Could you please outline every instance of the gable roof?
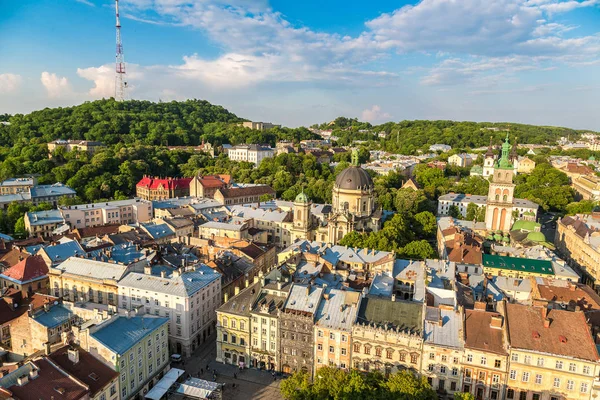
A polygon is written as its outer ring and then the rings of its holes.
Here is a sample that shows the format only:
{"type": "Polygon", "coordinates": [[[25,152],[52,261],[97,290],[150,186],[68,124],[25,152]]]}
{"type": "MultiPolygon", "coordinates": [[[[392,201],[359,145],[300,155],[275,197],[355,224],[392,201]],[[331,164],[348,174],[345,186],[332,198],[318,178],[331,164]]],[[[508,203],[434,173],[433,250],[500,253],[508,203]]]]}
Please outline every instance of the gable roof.
{"type": "Polygon", "coordinates": [[[113,370],[88,352],[76,345],[71,346],[67,345],[58,349],[49,355],[48,358],[62,369],[88,386],[90,391],[90,397],[94,397],[114,379],[119,376],[118,372],[113,370]],[[78,352],[79,362],[75,363],[69,360],[68,350],[71,348],[78,352]]]}
{"type": "Polygon", "coordinates": [[[478,350],[487,351],[499,354],[506,354],[503,330],[502,328],[493,328],[491,325],[493,316],[503,318],[499,313],[480,310],[465,310],[465,347],[472,348],[478,350]]]}
{"type": "Polygon", "coordinates": [[[594,361],[600,360],[597,349],[592,337],[583,312],[575,312],[553,309],[548,310],[542,307],[529,306],[507,303],[506,307],[511,346],[516,348],[594,361]],[[544,311],[550,323],[548,327],[544,327],[544,311]]]}
{"type": "Polygon", "coordinates": [[[24,259],[13,266],[4,271],[0,276],[1,277],[21,284],[46,277],[48,273],[48,268],[45,262],[41,256],[35,255],[24,259]]]}
{"type": "Polygon", "coordinates": [[[160,178],[145,176],[137,183],[136,187],[141,187],[153,190],[157,189],[162,186],[163,188],[171,190],[178,189],[182,189],[189,188],[190,183],[192,178],[160,178]]]}

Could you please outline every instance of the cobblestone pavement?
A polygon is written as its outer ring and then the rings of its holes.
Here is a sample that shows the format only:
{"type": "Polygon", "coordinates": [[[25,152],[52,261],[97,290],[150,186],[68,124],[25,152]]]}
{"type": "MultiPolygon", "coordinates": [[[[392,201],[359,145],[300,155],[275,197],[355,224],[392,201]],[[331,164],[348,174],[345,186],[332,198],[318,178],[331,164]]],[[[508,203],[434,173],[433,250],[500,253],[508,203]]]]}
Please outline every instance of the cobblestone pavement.
{"type": "Polygon", "coordinates": [[[282,398],[279,392],[280,378],[278,375],[275,380],[269,372],[252,369],[245,369],[240,372],[238,368],[232,365],[226,365],[215,361],[216,354],[215,335],[212,335],[207,341],[206,345],[198,348],[191,357],[187,359],[181,364],[173,364],[173,367],[185,369],[186,372],[192,376],[211,381],[213,380],[213,371],[216,371],[216,382],[225,384],[223,392],[223,400],[245,400],[249,399],[266,400],[280,400],[282,398]],[[205,368],[209,366],[209,371],[205,368]]]}

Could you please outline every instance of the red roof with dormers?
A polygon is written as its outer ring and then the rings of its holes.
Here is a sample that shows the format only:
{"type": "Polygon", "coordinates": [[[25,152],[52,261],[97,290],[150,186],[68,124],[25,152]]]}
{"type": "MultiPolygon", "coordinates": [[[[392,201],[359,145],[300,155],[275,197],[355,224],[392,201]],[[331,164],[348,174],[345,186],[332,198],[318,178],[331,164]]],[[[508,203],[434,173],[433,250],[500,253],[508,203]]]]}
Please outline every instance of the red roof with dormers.
{"type": "Polygon", "coordinates": [[[145,176],[137,183],[136,187],[141,187],[149,189],[157,189],[162,186],[165,189],[171,190],[176,189],[189,188],[192,178],[158,178],[145,176]]]}
{"type": "Polygon", "coordinates": [[[13,266],[5,270],[2,274],[4,276],[20,282],[25,282],[46,276],[49,270],[43,258],[38,255],[31,256],[24,259],[13,266]]]}

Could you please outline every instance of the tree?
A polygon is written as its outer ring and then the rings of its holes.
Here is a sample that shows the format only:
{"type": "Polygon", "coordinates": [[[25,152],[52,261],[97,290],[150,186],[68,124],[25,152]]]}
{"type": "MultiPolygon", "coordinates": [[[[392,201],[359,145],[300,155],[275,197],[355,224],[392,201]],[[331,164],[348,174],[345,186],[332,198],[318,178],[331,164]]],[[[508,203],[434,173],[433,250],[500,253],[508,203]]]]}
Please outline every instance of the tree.
{"type": "Polygon", "coordinates": [[[459,209],[456,205],[452,205],[449,207],[448,214],[449,215],[454,218],[461,219],[462,217],[462,215],[459,209]]]}
{"type": "Polygon", "coordinates": [[[466,215],[465,219],[468,221],[476,221],[479,213],[479,208],[475,203],[471,202],[467,205],[466,215]]]}
{"type": "Polygon", "coordinates": [[[400,253],[403,258],[416,259],[423,259],[434,258],[436,252],[428,241],[424,240],[420,240],[416,241],[413,241],[409,243],[401,249],[400,253]]]}
{"type": "Polygon", "coordinates": [[[389,391],[393,396],[394,399],[403,400],[433,400],[438,398],[436,393],[430,386],[425,377],[418,377],[413,373],[406,371],[400,371],[389,376],[386,385],[389,391]]]}
{"type": "Polygon", "coordinates": [[[415,215],[414,219],[417,224],[417,232],[419,237],[430,237],[434,236],[437,230],[437,221],[435,216],[431,212],[427,211],[423,211],[415,215]]]}
{"type": "Polygon", "coordinates": [[[22,215],[17,221],[15,224],[14,229],[15,236],[18,238],[23,239],[28,237],[28,233],[26,229],[25,228],[24,218],[22,215]]]}
{"type": "Polygon", "coordinates": [[[475,396],[472,394],[471,393],[455,392],[454,395],[454,400],[475,400],[475,396]]]}
{"type": "Polygon", "coordinates": [[[581,200],[583,201],[569,203],[566,207],[566,214],[569,215],[582,214],[591,213],[594,208],[597,204],[597,202],[590,200],[581,200]]]}
{"type": "Polygon", "coordinates": [[[280,387],[280,391],[283,397],[288,400],[307,400],[312,398],[312,389],[308,373],[300,371],[293,374],[289,377],[281,382],[280,387]]]}

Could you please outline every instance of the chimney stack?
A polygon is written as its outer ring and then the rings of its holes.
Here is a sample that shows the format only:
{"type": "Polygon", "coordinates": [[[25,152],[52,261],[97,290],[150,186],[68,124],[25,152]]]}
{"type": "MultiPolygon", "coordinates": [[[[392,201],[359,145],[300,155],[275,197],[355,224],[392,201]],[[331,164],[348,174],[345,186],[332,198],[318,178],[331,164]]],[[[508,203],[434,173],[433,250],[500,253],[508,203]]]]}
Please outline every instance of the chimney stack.
{"type": "Polygon", "coordinates": [[[391,297],[391,301],[394,302],[396,301],[396,294],[392,294],[391,297]]]}
{"type": "Polygon", "coordinates": [[[549,328],[550,324],[550,322],[551,322],[549,318],[544,318],[543,322],[544,328],[549,328]]]}
{"type": "Polygon", "coordinates": [[[70,347],[68,350],[68,358],[73,364],[77,364],[79,361],[79,353],[78,349],[74,347],[70,347]]]}
{"type": "Polygon", "coordinates": [[[503,324],[503,317],[500,315],[494,315],[496,316],[492,316],[490,324],[491,329],[492,328],[498,328],[496,329],[502,328],[503,324]]]}
{"type": "Polygon", "coordinates": [[[144,274],[149,275],[153,274],[152,273],[152,267],[150,265],[146,265],[144,268],[144,274]]]}

